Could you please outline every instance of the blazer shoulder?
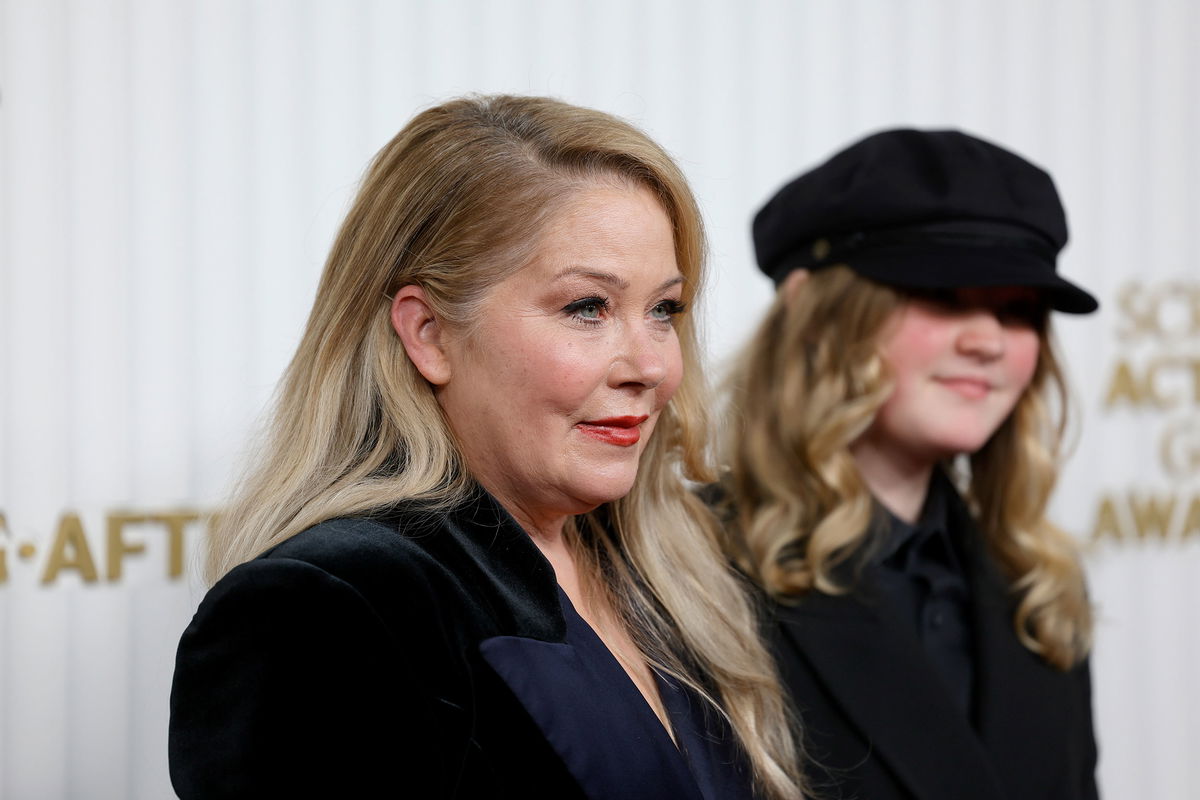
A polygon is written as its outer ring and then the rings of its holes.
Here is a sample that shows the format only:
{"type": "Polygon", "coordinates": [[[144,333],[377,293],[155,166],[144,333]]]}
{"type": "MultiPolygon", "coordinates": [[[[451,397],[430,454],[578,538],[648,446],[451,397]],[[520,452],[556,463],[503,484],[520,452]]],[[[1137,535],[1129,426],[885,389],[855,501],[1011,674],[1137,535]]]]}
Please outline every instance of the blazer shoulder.
{"type": "MultiPolygon", "coordinates": [[[[338,548],[328,557],[328,542],[300,542],[293,548],[281,548],[232,569],[207,593],[179,644],[172,687],[168,747],[172,780],[179,797],[311,796],[320,795],[376,796],[394,784],[396,760],[402,756],[416,785],[440,780],[437,732],[446,719],[429,687],[436,676],[461,674],[461,655],[442,633],[450,623],[439,617],[440,603],[407,579],[394,580],[390,597],[377,590],[384,582],[356,574],[367,567],[338,548]]],[[[353,533],[338,540],[362,546],[365,540],[353,533]]]]}
{"type": "Polygon", "coordinates": [[[319,565],[324,564],[334,565],[341,562],[364,557],[409,559],[420,556],[427,549],[424,545],[429,537],[438,535],[437,518],[433,515],[407,514],[389,517],[340,517],[324,521],[302,531],[262,553],[258,558],[291,558],[319,565]]]}
{"type": "Polygon", "coordinates": [[[271,563],[286,560],[303,562],[356,586],[371,583],[374,576],[387,574],[394,589],[397,579],[412,581],[435,575],[448,575],[445,543],[441,541],[448,533],[439,526],[436,515],[407,514],[388,517],[345,517],[328,520],[302,531],[261,554],[250,563],[265,561],[271,563]]]}
{"type": "Polygon", "coordinates": [[[332,519],[307,529],[227,572],[207,593],[197,611],[197,621],[247,604],[295,604],[301,596],[306,604],[314,598],[340,598],[363,610],[369,609],[389,628],[403,629],[419,608],[432,619],[441,618],[448,599],[468,593],[456,573],[457,566],[429,550],[429,539],[439,534],[432,526],[406,525],[394,519],[360,517],[332,519]]]}

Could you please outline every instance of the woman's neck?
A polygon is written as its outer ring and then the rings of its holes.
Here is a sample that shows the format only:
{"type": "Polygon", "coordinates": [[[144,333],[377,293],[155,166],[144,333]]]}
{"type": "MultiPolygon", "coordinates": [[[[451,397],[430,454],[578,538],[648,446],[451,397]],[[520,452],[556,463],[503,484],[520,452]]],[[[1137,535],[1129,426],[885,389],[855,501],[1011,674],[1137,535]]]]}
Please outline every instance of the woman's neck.
{"type": "Polygon", "coordinates": [[[918,519],[928,493],[934,463],[924,458],[915,458],[901,449],[876,440],[868,436],[864,436],[853,444],[850,449],[859,471],[872,495],[886,508],[899,519],[912,523],[918,519]]]}
{"type": "Polygon", "coordinates": [[[564,534],[567,514],[532,514],[519,504],[509,502],[494,493],[498,501],[528,535],[535,545],[552,566],[558,583],[577,607],[584,604],[583,585],[575,561],[574,554],[564,534]]]}

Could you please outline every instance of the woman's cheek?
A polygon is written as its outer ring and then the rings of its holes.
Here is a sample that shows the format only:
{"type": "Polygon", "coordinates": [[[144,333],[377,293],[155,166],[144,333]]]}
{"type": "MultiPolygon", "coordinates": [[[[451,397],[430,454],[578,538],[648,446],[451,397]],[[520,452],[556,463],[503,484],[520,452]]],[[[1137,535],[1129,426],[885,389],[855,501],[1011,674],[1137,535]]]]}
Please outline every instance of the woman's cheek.
{"type": "Polygon", "coordinates": [[[660,408],[668,402],[678,389],[682,382],[683,376],[683,362],[681,348],[677,339],[673,338],[671,346],[667,356],[668,360],[667,376],[659,388],[659,404],[660,408]]]}

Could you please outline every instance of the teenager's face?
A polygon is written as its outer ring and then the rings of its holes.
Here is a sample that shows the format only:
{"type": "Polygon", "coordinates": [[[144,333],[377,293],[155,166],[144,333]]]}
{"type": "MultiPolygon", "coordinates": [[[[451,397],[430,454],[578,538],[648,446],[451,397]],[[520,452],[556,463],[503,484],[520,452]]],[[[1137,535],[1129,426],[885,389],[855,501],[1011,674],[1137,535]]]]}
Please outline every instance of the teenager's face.
{"type": "Polygon", "coordinates": [[[1037,364],[1041,330],[1046,312],[1035,290],[1013,286],[981,289],[963,289],[914,296],[896,311],[885,330],[881,351],[895,388],[859,445],[881,447],[909,461],[933,463],[957,454],[974,452],[982,447],[1006,419],[1030,383],[1037,364]]]}

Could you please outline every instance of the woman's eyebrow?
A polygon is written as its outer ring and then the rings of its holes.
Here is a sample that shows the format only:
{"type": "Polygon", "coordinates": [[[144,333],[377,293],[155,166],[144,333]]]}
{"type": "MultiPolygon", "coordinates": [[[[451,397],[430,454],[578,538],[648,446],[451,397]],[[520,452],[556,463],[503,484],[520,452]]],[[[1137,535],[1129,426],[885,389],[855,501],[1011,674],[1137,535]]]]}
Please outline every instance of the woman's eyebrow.
{"type": "MultiPolygon", "coordinates": [[[[621,290],[626,290],[630,288],[629,282],[613,273],[581,267],[567,267],[556,274],[552,280],[556,281],[566,277],[583,277],[590,278],[609,285],[621,290]]],[[[656,287],[655,293],[661,292],[684,282],[683,274],[677,274],[656,287]]]]}
{"type": "Polygon", "coordinates": [[[567,267],[555,275],[553,280],[559,280],[565,277],[587,277],[613,286],[623,290],[629,288],[629,283],[615,274],[582,267],[567,267]]]}

